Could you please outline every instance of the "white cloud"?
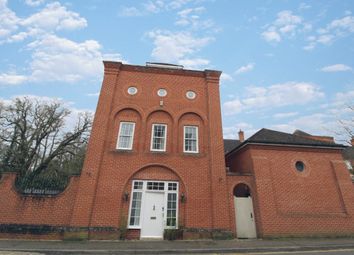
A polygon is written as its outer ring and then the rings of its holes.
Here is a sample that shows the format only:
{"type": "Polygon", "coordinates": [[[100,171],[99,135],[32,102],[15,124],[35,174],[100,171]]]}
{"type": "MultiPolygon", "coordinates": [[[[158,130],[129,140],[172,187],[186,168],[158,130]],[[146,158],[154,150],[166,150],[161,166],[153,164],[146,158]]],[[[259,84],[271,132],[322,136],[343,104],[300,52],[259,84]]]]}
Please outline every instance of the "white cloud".
{"type": "Polygon", "coordinates": [[[86,19],[81,17],[78,13],[70,11],[64,6],[57,2],[49,3],[41,10],[26,18],[20,18],[6,6],[6,1],[0,4],[0,20],[3,20],[0,24],[0,43],[8,42],[8,43],[21,41],[29,37],[39,36],[61,30],[74,30],[86,27],[87,23],[86,19]]]}
{"type": "Polygon", "coordinates": [[[311,5],[309,5],[306,3],[300,3],[299,7],[297,8],[300,10],[306,10],[311,8],[311,5]]]}
{"type": "Polygon", "coordinates": [[[161,11],[165,5],[166,4],[162,1],[148,1],[147,3],[143,3],[143,7],[144,6],[146,11],[152,13],[157,13],[161,11]]]}
{"type": "Polygon", "coordinates": [[[316,45],[316,43],[312,42],[302,48],[305,49],[303,50],[309,51],[314,49],[316,45]]]}
{"type": "Polygon", "coordinates": [[[340,120],[344,122],[348,121],[352,121],[353,117],[353,110],[350,109],[349,106],[353,106],[354,98],[354,90],[349,91],[336,93],[334,98],[330,102],[326,104],[321,106],[321,112],[319,112],[308,115],[301,116],[297,118],[293,119],[286,123],[275,124],[271,126],[271,128],[286,132],[292,133],[295,129],[300,129],[312,134],[317,135],[321,135],[334,136],[339,142],[343,142],[345,137],[345,132],[341,135],[342,126],[339,121],[340,120]]]}
{"type": "Polygon", "coordinates": [[[129,17],[133,17],[142,16],[143,14],[140,10],[135,7],[122,7],[120,11],[119,10],[119,15],[122,16],[129,17]]]}
{"type": "Polygon", "coordinates": [[[331,103],[326,104],[323,108],[328,111],[329,114],[334,115],[336,119],[340,119],[344,116],[349,114],[349,116],[353,116],[354,111],[349,108],[350,107],[354,107],[354,90],[348,90],[350,91],[336,93],[334,98],[331,103]]]}
{"type": "Polygon", "coordinates": [[[205,46],[210,43],[214,39],[211,37],[206,37],[200,38],[194,37],[191,33],[185,32],[176,32],[156,30],[148,33],[147,36],[152,39],[155,47],[152,52],[152,57],[158,61],[164,62],[175,63],[183,64],[193,66],[209,64],[209,60],[202,59],[194,56],[195,53],[199,51],[205,46]]]}
{"type": "Polygon", "coordinates": [[[306,31],[311,30],[312,26],[304,22],[302,17],[294,14],[290,10],[285,10],[277,13],[277,19],[270,24],[266,26],[266,30],[261,33],[261,37],[268,42],[280,42],[283,37],[294,37],[298,33],[306,31]]]}
{"type": "Polygon", "coordinates": [[[184,68],[191,69],[198,69],[204,66],[207,66],[210,62],[209,60],[201,58],[193,58],[189,59],[179,59],[177,63],[184,66],[184,68]]]}
{"type": "Polygon", "coordinates": [[[18,24],[20,20],[20,18],[18,18],[14,12],[7,7],[7,1],[0,1],[0,21],[1,19],[0,26],[0,40],[1,40],[12,34],[12,33],[18,29],[18,24]]]}
{"type": "Polygon", "coordinates": [[[352,69],[351,67],[343,64],[336,64],[334,65],[326,66],[322,68],[321,69],[322,72],[340,72],[351,71],[352,69]]]}
{"type": "Polygon", "coordinates": [[[244,122],[240,122],[228,127],[224,127],[223,130],[223,138],[226,139],[239,139],[239,137],[238,133],[240,130],[244,131],[245,139],[246,139],[252,135],[257,131],[253,126],[252,124],[244,122]]]}
{"type": "Polygon", "coordinates": [[[287,112],[283,113],[278,113],[273,115],[274,118],[278,119],[283,118],[287,118],[296,116],[300,113],[296,112],[287,112]]]}
{"type": "Polygon", "coordinates": [[[354,90],[350,90],[352,91],[340,92],[336,93],[334,103],[335,101],[336,105],[347,105],[354,104],[354,90]]]}
{"type": "Polygon", "coordinates": [[[76,43],[72,41],[52,35],[49,35],[40,40],[36,40],[27,46],[33,51],[31,66],[32,72],[32,79],[38,81],[43,81],[50,80],[54,81],[59,80],[70,82],[80,80],[82,75],[86,75],[91,76],[101,70],[99,61],[97,61],[100,56],[100,45],[95,41],[86,41],[82,43],[76,43]]]}
{"type": "Polygon", "coordinates": [[[167,11],[175,10],[183,8],[186,4],[187,4],[192,1],[190,0],[175,0],[171,1],[157,0],[150,0],[139,3],[139,6],[124,6],[120,8],[119,13],[120,16],[139,16],[153,14],[159,13],[167,11]]]}
{"type": "Polygon", "coordinates": [[[223,72],[221,75],[220,79],[222,83],[227,82],[233,81],[233,80],[232,76],[228,74],[223,72]]]}
{"type": "Polygon", "coordinates": [[[78,14],[69,10],[64,6],[57,2],[49,3],[41,10],[26,18],[18,18],[15,13],[8,9],[6,5],[6,1],[0,0],[0,19],[6,18],[6,22],[0,22],[0,43],[8,42],[21,41],[26,38],[33,39],[27,45],[25,49],[29,51],[31,55],[29,66],[25,68],[26,73],[0,71],[0,85],[13,85],[28,82],[38,82],[51,81],[74,82],[84,79],[95,79],[101,76],[103,68],[101,61],[105,58],[110,58],[110,60],[122,60],[121,56],[117,53],[107,54],[102,53],[102,47],[96,40],[88,40],[81,42],[77,42],[57,36],[55,33],[61,30],[72,30],[82,28],[87,26],[87,21],[78,14]]]}
{"type": "Polygon", "coordinates": [[[325,34],[326,35],[321,35],[317,38],[317,42],[322,44],[327,45],[331,44],[334,38],[334,36],[333,35],[325,34]]]}
{"type": "Polygon", "coordinates": [[[193,0],[172,0],[171,2],[170,0],[167,6],[168,9],[177,9],[181,8],[193,0]]]}
{"type": "Polygon", "coordinates": [[[59,81],[74,82],[82,79],[99,77],[103,70],[103,66],[101,62],[103,58],[101,51],[101,46],[96,40],[89,40],[79,43],[63,38],[58,37],[54,35],[48,35],[43,38],[35,41],[29,44],[28,48],[33,51],[30,67],[32,71],[31,79],[37,81],[59,81]]]}
{"type": "Polygon", "coordinates": [[[268,42],[272,42],[272,41],[276,42],[280,42],[281,41],[281,37],[280,37],[279,33],[271,29],[267,29],[269,30],[265,31],[261,34],[266,41],[268,42]]]}
{"type": "Polygon", "coordinates": [[[321,105],[321,112],[325,111],[329,115],[335,116],[336,119],[340,119],[341,117],[350,113],[353,114],[353,110],[350,110],[349,106],[354,107],[354,90],[351,90],[343,92],[339,92],[335,94],[333,99],[327,103],[321,105]]]}
{"type": "Polygon", "coordinates": [[[3,84],[10,85],[15,85],[20,84],[26,81],[27,79],[27,77],[23,75],[19,75],[14,73],[0,73],[0,85],[5,85],[3,84]]]}
{"type": "Polygon", "coordinates": [[[31,6],[33,7],[38,6],[44,3],[46,1],[44,0],[25,0],[25,4],[29,5],[27,6],[31,6]]]}
{"type": "Polygon", "coordinates": [[[333,120],[330,120],[326,114],[319,113],[315,113],[310,115],[302,116],[284,124],[275,124],[271,126],[271,128],[285,132],[291,133],[295,131],[297,129],[303,130],[308,133],[315,135],[328,135],[329,131],[328,128],[334,124],[333,120]]]}
{"type": "Polygon", "coordinates": [[[233,99],[235,100],[228,101],[223,104],[223,111],[225,115],[232,115],[237,114],[242,112],[244,108],[244,105],[240,99],[233,99]]]}
{"type": "Polygon", "coordinates": [[[189,8],[182,10],[177,13],[178,17],[177,21],[174,23],[177,25],[186,27],[194,29],[209,29],[213,27],[214,26],[214,22],[210,19],[203,20],[200,16],[204,11],[205,13],[205,8],[203,7],[197,7],[195,8],[189,8]]]}
{"type": "Polygon", "coordinates": [[[268,127],[270,128],[270,129],[279,131],[289,133],[293,133],[296,129],[300,129],[301,128],[297,128],[289,124],[274,124],[268,127]]]}
{"type": "Polygon", "coordinates": [[[244,66],[242,66],[235,71],[235,74],[240,74],[252,71],[254,69],[255,65],[254,63],[250,63],[244,66]]]}
{"type": "Polygon", "coordinates": [[[314,36],[313,37],[309,44],[304,47],[305,50],[311,50],[315,48],[318,44],[327,45],[331,45],[334,41],[344,37],[348,36],[353,33],[354,33],[354,16],[353,16],[349,13],[346,14],[348,15],[340,19],[336,19],[332,21],[323,28],[318,29],[317,31],[318,35],[314,36]]]}
{"type": "Polygon", "coordinates": [[[285,124],[275,124],[270,126],[271,129],[277,130],[283,132],[289,133],[293,133],[297,129],[306,131],[306,132],[318,135],[318,130],[320,129],[320,125],[323,124],[323,121],[321,120],[318,122],[319,119],[313,119],[310,117],[303,117],[302,120],[296,122],[298,123],[295,124],[291,123],[285,124]],[[309,128],[309,126],[316,126],[316,128],[314,132],[311,132],[309,128]],[[310,123],[306,123],[307,120],[311,120],[311,125],[307,125],[310,123]]]}
{"type": "Polygon", "coordinates": [[[245,97],[241,99],[236,99],[228,101],[223,104],[223,109],[225,114],[228,115],[238,114],[239,113],[248,110],[263,109],[273,107],[279,107],[289,105],[302,105],[316,100],[323,97],[324,93],[319,89],[317,85],[311,83],[301,82],[288,82],[280,84],[275,84],[268,87],[248,87],[246,90],[245,97]]]}
{"type": "Polygon", "coordinates": [[[82,18],[78,13],[70,11],[64,6],[57,2],[47,4],[45,8],[40,11],[21,21],[21,25],[26,27],[30,27],[42,29],[46,31],[59,30],[72,30],[82,28],[87,26],[87,22],[86,19],[82,18]]]}
{"type": "Polygon", "coordinates": [[[94,97],[98,97],[100,93],[101,92],[97,92],[95,93],[88,93],[87,96],[94,97]]]}
{"type": "MultiPolygon", "coordinates": [[[[32,82],[59,81],[72,83],[85,79],[95,79],[101,76],[103,69],[102,61],[105,56],[101,51],[101,46],[96,40],[89,40],[79,43],[53,35],[48,34],[42,38],[28,44],[27,49],[32,51],[32,59],[29,65],[30,73],[26,75],[0,73],[0,84],[19,84],[27,81],[32,82]]],[[[123,61],[119,54],[110,54],[110,60],[114,60],[123,61]]]]}
{"type": "Polygon", "coordinates": [[[350,33],[354,32],[354,16],[346,16],[341,19],[337,19],[332,21],[327,27],[328,30],[332,29],[337,30],[337,32],[341,33],[341,32],[345,33],[346,32],[350,32],[350,33]]]}
{"type": "Polygon", "coordinates": [[[302,22],[302,18],[299,16],[294,15],[293,16],[292,11],[284,10],[286,11],[282,11],[277,14],[277,18],[274,22],[274,25],[278,27],[282,28],[286,26],[301,24],[302,22]]]}

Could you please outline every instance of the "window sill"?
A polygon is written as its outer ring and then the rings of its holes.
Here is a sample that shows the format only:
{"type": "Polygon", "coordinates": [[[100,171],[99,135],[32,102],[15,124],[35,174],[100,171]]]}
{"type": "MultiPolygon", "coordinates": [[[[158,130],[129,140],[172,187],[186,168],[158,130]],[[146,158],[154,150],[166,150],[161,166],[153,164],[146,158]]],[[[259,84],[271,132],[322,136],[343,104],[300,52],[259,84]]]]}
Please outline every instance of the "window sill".
{"type": "Polygon", "coordinates": [[[170,154],[166,151],[149,151],[149,153],[154,154],[161,155],[165,155],[170,154]]]}
{"type": "Polygon", "coordinates": [[[199,153],[187,152],[183,152],[182,154],[183,156],[192,157],[202,157],[203,155],[202,154],[198,152],[199,153]]]}
{"type": "Polygon", "coordinates": [[[131,229],[141,229],[141,226],[129,226],[126,228],[131,229]]]}
{"type": "Polygon", "coordinates": [[[111,151],[117,153],[129,154],[133,154],[137,153],[133,150],[123,149],[115,149],[111,151]]]}
{"type": "Polygon", "coordinates": [[[195,154],[199,154],[199,151],[196,152],[192,151],[183,151],[184,154],[193,154],[191,155],[195,154]]]}

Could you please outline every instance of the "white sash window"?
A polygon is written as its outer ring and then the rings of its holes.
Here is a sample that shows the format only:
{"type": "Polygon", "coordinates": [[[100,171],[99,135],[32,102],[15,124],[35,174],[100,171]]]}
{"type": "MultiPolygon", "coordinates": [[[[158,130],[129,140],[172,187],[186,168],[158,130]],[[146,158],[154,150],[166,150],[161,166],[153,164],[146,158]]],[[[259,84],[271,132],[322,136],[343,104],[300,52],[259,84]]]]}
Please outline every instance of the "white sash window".
{"type": "Polygon", "coordinates": [[[152,127],[151,149],[151,151],[166,151],[166,145],[167,129],[167,125],[163,124],[153,124],[152,127]]]}
{"type": "Polygon", "coordinates": [[[117,145],[117,149],[128,150],[132,150],[133,144],[134,133],[135,127],[135,123],[131,122],[121,122],[120,125],[118,138],[117,145]]]}
{"type": "Polygon", "coordinates": [[[198,139],[198,127],[196,126],[184,126],[184,152],[191,153],[197,153],[199,152],[198,139]]]}

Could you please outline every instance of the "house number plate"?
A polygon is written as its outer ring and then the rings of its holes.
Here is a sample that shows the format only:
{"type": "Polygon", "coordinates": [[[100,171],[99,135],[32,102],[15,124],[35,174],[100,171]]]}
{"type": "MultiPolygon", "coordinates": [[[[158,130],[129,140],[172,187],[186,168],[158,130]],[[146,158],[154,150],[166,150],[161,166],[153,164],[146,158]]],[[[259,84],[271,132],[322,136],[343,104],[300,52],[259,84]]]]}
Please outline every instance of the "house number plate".
{"type": "Polygon", "coordinates": [[[156,217],[150,217],[151,220],[156,220],[156,217]]]}

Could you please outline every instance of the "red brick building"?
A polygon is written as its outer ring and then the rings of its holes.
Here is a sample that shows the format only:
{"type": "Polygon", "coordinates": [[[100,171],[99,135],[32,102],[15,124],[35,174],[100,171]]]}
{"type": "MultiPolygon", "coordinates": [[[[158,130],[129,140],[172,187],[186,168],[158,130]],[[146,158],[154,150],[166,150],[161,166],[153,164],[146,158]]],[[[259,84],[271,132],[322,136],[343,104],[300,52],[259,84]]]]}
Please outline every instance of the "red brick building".
{"type": "Polygon", "coordinates": [[[212,70],[198,71],[184,69],[180,66],[151,63],[146,66],[127,65],[117,62],[104,62],[105,73],[85,162],[81,175],[73,178],[65,191],[57,196],[47,197],[26,196],[18,194],[13,185],[14,175],[6,172],[0,181],[0,203],[5,206],[0,211],[0,236],[63,238],[116,239],[121,235],[131,239],[148,238],[162,238],[165,229],[183,229],[183,238],[212,238],[308,235],[348,235],[354,233],[354,188],[341,154],[343,147],[332,142],[294,134],[289,134],[263,129],[245,141],[223,140],[222,133],[219,90],[219,79],[221,72],[212,70]]]}

